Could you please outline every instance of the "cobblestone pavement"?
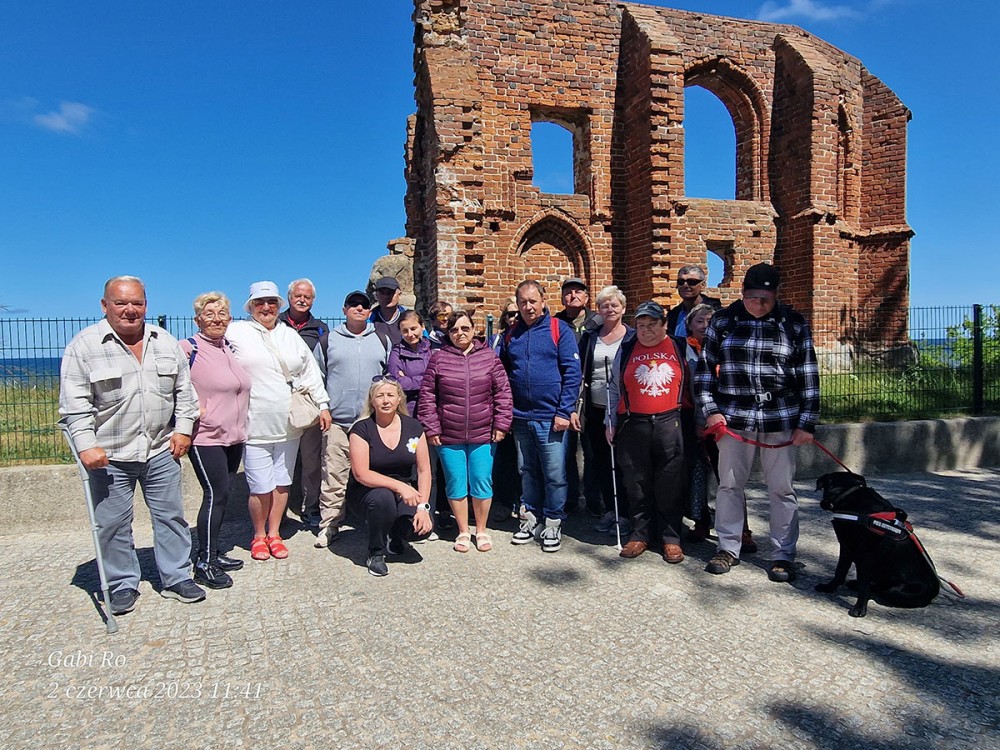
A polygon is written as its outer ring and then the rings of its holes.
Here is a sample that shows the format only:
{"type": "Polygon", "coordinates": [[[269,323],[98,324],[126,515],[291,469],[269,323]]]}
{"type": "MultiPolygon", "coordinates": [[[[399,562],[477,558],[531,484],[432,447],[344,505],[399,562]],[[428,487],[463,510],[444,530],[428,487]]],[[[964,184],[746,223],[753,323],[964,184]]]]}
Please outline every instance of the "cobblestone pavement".
{"type": "Polygon", "coordinates": [[[751,491],[751,525],[761,539],[761,551],[723,577],[703,572],[712,544],[688,545],[686,563],[671,567],[651,552],[632,562],[618,559],[610,537],[589,531],[594,520],[581,513],[569,520],[563,550],[554,554],[508,544],[513,525],[496,533],[494,552],[458,554],[444,541],[422,544],[410,560],[390,562],[391,575],[379,580],[366,574],[362,533],[347,533],[328,550],[314,549],[312,534],[290,527],[287,561],[249,561],[249,527],[240,501],[224,531],[248,566],[234,574],[236,585],[189,606],[156,595],[150,529],[137,526],[136,542],[146,577],[136,611],[118,618],[120,633],[108,636],[91,595],[99,585],[81,496],[81,525],[3,537],[2,624],[0,748],[373,748],[977,748],[1000,747],[1000,663],[997,630],[1000,619],[1000,523],[997,499],[1000,469],[876,478],[871,484],[907,511],[941,573],[965,589],[966,600],[941,596],[926,610],[898,610],[872,604],[865,620],[847,616],[852,597],[816,594],[812,586],[830,576],[838,552],[830,522],[811,486],[801,485],[800,577],[791,585],[768,582],[764,493],[751,491]]]}

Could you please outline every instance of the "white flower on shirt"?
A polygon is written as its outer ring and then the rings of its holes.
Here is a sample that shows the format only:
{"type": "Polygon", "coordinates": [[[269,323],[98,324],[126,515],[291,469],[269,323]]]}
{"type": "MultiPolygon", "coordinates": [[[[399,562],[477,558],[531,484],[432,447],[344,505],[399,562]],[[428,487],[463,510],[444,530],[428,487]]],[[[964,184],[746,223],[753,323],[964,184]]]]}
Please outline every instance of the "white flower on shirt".
{"type": "Polygon", "coordinates": [[[416,454],[417,446],[419,442],[419,437],[413,437],[408,440],[406,445],[407,449],[411,454],[416,454]]]}

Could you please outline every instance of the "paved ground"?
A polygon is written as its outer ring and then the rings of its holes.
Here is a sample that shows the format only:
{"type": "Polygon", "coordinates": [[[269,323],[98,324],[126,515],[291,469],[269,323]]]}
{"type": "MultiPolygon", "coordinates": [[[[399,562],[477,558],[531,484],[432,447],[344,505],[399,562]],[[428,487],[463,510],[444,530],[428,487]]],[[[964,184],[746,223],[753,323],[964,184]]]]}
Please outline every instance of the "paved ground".
{"type": "MultiPolygon", "coordinates": [[[[802,486],[801,576],[793,585],[769,583],[765,575],[766,548],[724,577],[703,572],[713,546],[693,545],[684,564],[670,567],[650,553],[635,561],[620,561],[607,537],[590,532],[591,518],[574,517],[561,553],[508,545],[511,528],[498,534],[495,552],[458,554],[444,541],[419,546],[420,559],[392,563],[387,579],[367,575],[361,533],[347,534],[329,550],[314,550],[309,532],[291,535],[288,561],[249,562],[246,516],[234,513],[225,530],[247,564],[233,587],[192,606],[157,597],[149,528],[136,529],[145,574],[137,610],[118,619],[121,631],[108,637],[90,594],[98,588],[90,534],[84,524],[0,538],[6,563],[2,578],[0,720],[0,748],[374,748],[951,748],[1000,748],[1000,647],[996,638],[1000,611],[1000,520],[997,499],[1000,470],[880,477],[872,484],[907,509],[941,574],[959,584],[969,596],[963,601],[941,596],[926,610],[892,610],[873,603],[865,620],[848,618],[849,597],[816,594],[812,586],[830,575],[837,553],[833,532],[810,487],[802,486]]],[[[751,526],[762,531],[763,493],[751,494],[751,526]]]]}

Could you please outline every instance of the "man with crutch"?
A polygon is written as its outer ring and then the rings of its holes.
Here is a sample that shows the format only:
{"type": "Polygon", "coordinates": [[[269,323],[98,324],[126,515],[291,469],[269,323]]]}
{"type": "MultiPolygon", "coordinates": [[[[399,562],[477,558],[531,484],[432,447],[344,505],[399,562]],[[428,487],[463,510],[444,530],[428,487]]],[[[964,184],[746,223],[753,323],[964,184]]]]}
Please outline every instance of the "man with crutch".
{"type": "Polygon", "coordinates": [[[80,331],[66,347],[61,364],[60,405],[61,422],[89,475],[98,543],[111,593],[111,611],[114,616],[132,611],[139,596],[140,565],[134,549],[132,530],[134,490],[138,481],[151,516],[154,534],[154,553],[162,587],[160,595],[187,603],[203,600],[206,592],[191,580],[191,538],[183,514],[180,459],[188,450],[198,410],[198,400],[191,385],[189,368],[176,340],[160,327],[145,324],[146,296],[142,280],[129,276],[116,276],[106,282],[101,304],[105,319],[80,331]]]}

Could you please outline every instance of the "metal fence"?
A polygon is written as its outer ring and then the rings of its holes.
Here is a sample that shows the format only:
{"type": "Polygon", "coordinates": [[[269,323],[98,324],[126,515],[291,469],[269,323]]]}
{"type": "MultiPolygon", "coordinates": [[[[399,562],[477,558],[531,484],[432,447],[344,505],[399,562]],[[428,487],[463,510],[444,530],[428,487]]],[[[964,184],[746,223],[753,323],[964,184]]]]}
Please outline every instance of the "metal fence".
{"type": "MultiPolygon", "coordinates": [[[[827,422],[910,419],[975,414],[1000,413],[1000,306],[911,308],[907,311],[821,309],[813,312],[811,322],[822,371],[822,421],[827,422]]],[[[75,333],[99,318],[31,319],[0,317],[0,466],[68,461],[69,456],[56,426],[59,364],[62,351],[75,333]]],[[[158,316],[149,320],[168,329],[178,339],[188,338],[197,329],[189,316],[158,316]]],[[[333,326],[342,321],[342,316],[320,317],[333,326]]]]}

